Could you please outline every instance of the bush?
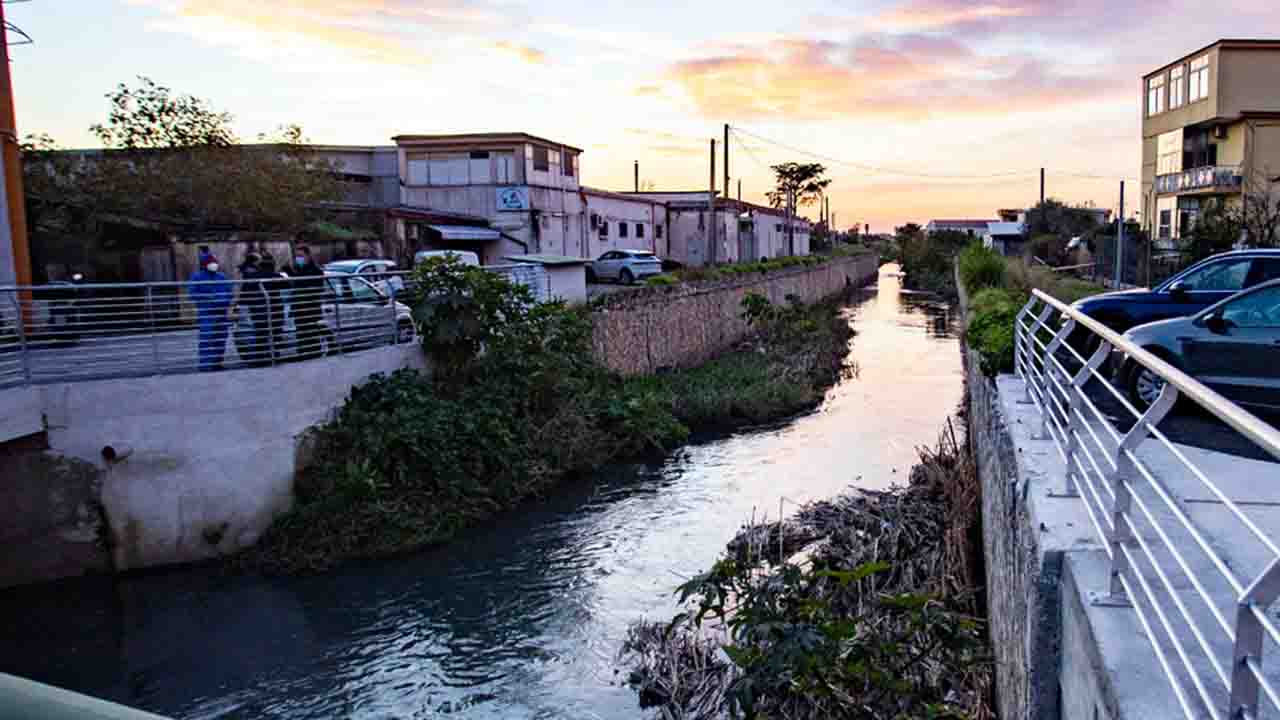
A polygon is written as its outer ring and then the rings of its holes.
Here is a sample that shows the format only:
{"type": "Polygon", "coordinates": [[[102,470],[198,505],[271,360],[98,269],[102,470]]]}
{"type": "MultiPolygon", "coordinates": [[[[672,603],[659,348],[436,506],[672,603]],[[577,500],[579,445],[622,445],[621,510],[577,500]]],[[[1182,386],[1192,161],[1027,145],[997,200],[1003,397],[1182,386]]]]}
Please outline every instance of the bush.
{"type": "Polygon", "coordinates": [[[979,244],[975,243],[965,248],[960,254],[958,260],[959,273],[966,290],[971,293],[975,293],[985,288],[1004,287],[1006,277],[1005,260],[1000,254],[979,244]]]}
{"type": "Polygon", "coordinates": [[[662,274],[650,277],[645,281],[648,286],[658,287],[679,285],[680,281],[677,277],[669,274],[662,274]]]}
{"type": "Polygon", "coordinates": [[[982,354],[982,369],[988,376],[1014,370],[1014,326],[1015,318],[1027,301],[1027,296],[1017,291],[1000,288],[987,288],[974,295],[971,308],[973,314],[966,330],[967,343],[982,354]]]}

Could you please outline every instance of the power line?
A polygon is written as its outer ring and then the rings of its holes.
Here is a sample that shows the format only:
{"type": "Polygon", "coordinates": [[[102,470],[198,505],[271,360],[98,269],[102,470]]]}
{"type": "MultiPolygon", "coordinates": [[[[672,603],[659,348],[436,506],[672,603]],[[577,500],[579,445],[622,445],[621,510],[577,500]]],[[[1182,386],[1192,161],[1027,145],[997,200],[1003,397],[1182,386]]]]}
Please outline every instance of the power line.
{"type": "MultiPolygon", "coordinates": [[[[858,169],[868,172],[914,178],[941,180],[978,180],[1009,179],[1031,177],[1038,175],[1039,169],[1020,171],[1008,171],[984,174],[955,174],[929,173],[878,166],[855,162],[807,150],[771,139],[738,127],[731,127],[731,132],[739,133],[776,146],[817,159],[858,169]]],[[[1083,173],[1065,172],[1056,172],[1052,175],[1084,179],[1115,180],[1125,179],[1134,180],[1132,176],[1107,176],[1083,173]]],[[[739,138],[739,143],[745,147],[745,143],[739,138]]]]}

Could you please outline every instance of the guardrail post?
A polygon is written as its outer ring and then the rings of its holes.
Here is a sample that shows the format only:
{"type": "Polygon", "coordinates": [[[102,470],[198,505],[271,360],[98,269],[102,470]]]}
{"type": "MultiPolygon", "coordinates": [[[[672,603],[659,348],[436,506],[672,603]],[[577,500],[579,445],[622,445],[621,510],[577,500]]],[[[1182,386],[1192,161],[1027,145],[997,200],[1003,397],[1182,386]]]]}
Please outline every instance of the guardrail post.
{"type": "Polygon", "coordinates": [[[1258,679],[1248,664],[1252,660],[1256,662],[1260,672],[1264,637],[1264,629],[1254,610],[1265,611],[1280,595],[1280,558],[1276,558],[1242,594],[1238,602],[1237,609],[1230,702],[1228,713],[1229,718],[1257,718],[1260,687],[1258,679]]]}
{"type": "Polygon", "coordinates": [[[1127,556],[1123,547],[1133,541],[1125,516],[1129,513],[1131,503],[1130,484],[1137,476],[1136,467],[1130,455],[1148,437],[1148,427],[1158,425],[1173,407],[1178,399],[1178,390],[1170,383],[1166,383],[1159,396],[1123,438],[1117,449],[1116,462],[1117,468],[1112,477],[1114,500],[1112,519],[1110,584],[1108,598],[1095,604],[1130,606],[1121,578],[1129,569],[1127,556]]]}
{"type": "MultiPolygon", "coordinates": [[[[1038,435],[1032,439],[1049,440],[1053,439],[1050,428],[1050,417],[1055,410],[1052,400],[1055,396],[1057,381],[1057,365],[1053,362],[1057,350],[1075,325],[1074,320],[1070,320],[1057,331],[1045,348],[1044,354],[1041,365],[1043,383],[1041,398],[1042,404],[1040,416],[1041,421],[1038,435]]],[[[1037,321],[1042,327],[1049,313],[1041,313],[1041,319],[1037,321]]],[[[1052,306],[1046,306],[1047,310],[1052,311],[1052,306]]]]}
{"type": "Polygon", "coordinates": [[[275,344],[274,310],[271,301],[271,293],[270,289],[272,286],[265,282],[260,284],[265,304],[267,323],[267,344],[269,356],[269,362],[271,367],[275,366],[277,358],[275,344]]]}
{"type": "Polygon", "coordinates": [[[151,285],[147,285],[145,295],[149,332],[152,346],[153,368],[156,373],[161,372],[161,362],[159,344],[159,339],[156,331],[155,322],[153,300],[153,289],[151,285]]]}
{"type": "Polygon", "coordinates": [[[395,345],[399,344],[399,337],[398,322],[396,302],[396,290],[394,280],[397,276],[390,276],[385,281],[389,299],[388,304],[391,328],[390,344],[395,345]]]}
{"type": "Polygon", "coordinates": [[[24,383],[30,386],[32,379],[31,363],[29,355],[29,346],[26,333],[26,319],[16,290],[10,297],[15,310],[15,326],[20,346],[20,353],[23,373],[24,383]]]}
{"type": "Polygon", "coordinates": [[[1033,296],[1021,309],[1015,318],[1014,330],[1015,350],[1015,374],[1025,382],[1027,378],[1025,370],[1025,360],[1023,356],[1026,347],[1026,343],[1024,322],[1037,301],[1033,296]]]}
{"type": "MultiPolygon", "coordinates": [[[[331,354],[341,354],[343,345],[342,338],[341,310],[342,304],[342,296],[340,291],[334,294],[334,312],[336,328],[334,334],[333,347],[329,348],[331,354]]],[[[321,313],[320,324],[323,325],[323,310],[321,313]]],[[[354,300],[354,291],[349,288],[354,300]]],[[[321,297],[323,303],[323,290],[321,297]]]]}

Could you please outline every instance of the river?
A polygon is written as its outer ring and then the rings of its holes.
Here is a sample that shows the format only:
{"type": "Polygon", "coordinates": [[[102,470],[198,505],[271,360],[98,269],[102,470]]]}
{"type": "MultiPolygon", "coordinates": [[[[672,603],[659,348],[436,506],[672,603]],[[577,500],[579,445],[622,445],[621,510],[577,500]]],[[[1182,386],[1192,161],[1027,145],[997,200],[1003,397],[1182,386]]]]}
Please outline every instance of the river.
{"type": "Polygon", "coordinates": [[[518,510],[437,550],[297,580],[232,577],[204,567],[120,579],[77,580],[0,593],[0,670],[179,718],[640,718],[642,714],[614,659],[631,621],[666,618],[676,610],[672,590],[686,578],[710,566],[744,521],[793,511],[797,504],[834,495],[850,486],[881,487],[904,481],[920,444],[932,444],[962,398],[963,381],[952,310],[932,297],[900,292],[898,277],[886,272],[847,307],[857,333],[850,350],[857,374],[832,388],[819,409],[784,423],[697,442],[650,464],[609,468],[591,479],[560,488],[550,500],[518,510]]]}

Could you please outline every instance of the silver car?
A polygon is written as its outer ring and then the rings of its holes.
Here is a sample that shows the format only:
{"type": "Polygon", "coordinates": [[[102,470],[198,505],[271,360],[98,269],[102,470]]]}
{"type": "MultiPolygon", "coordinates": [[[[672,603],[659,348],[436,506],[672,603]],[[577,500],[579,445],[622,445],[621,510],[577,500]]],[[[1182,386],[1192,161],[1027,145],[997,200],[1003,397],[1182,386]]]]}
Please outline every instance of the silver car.
{"type": "MultiPolygon", "coordinates": [[[[1280,411],[1280,279],[1238,293],[1190,317],[1170,319],[1138,326],[1125,333],[1127,339],[1167,361],[1234,402],[1257,410],[1280,411]]],[[[1157,374],[1126,357],[1118,364],[1117,379],[1124,382],[1132,400],[1140,409],[1149,406],[1163,389],[1164,381],[1157,374]]]]}
{"type": "Polygon", "coordinates": [[[615,281],[628,284],[662,273],[662,261],[649,251],[635,250],[613,250],[605,253],[589,266],[589,280],[594,282],[607,281],[615,281]]]}

